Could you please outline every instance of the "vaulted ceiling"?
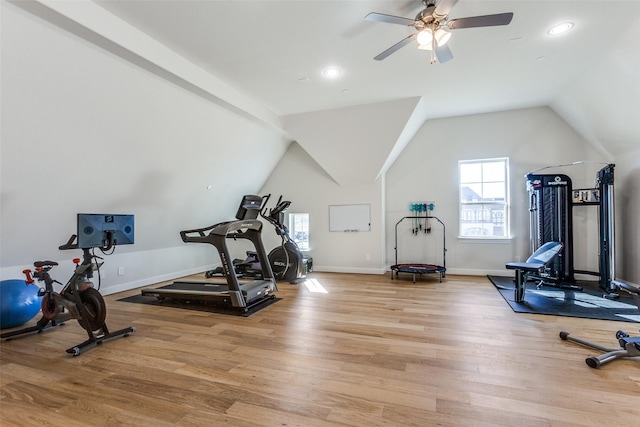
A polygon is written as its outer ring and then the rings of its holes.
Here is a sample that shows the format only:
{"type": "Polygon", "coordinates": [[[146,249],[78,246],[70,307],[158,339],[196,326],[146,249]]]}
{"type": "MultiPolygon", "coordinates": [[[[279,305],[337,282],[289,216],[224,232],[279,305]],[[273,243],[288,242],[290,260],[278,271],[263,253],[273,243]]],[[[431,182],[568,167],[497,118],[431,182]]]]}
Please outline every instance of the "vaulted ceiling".
{"type": "MultiPolygon", "coordinates": [[[[449,19],[512,12],[513,20],[506,26],[456,29],[448,43],[454,59],[445,63],[430,64],[431,55],[412,42],[380,62],[372,58],[416,31],[414,27],[364,20],[370,11],[413,19],[425,6],[418,0],[367,1],[341,0],[258,1],[190,0],[157,1],[97,0],[84,12],[85,25],[101,10],[102,18],[92,20],[91,29],[129,49],[136,50],[135,38],[153,40],[157,45],[146,45],[147,59],[153,62],[159,46],[175,55],[174,59],[190,65],[191,70],[164,69],[202,87],[214,85],[215,97],[244,114],[288,131],[296,127],[297,119],[316,112],[408,100],[421,100],[407,110],[404,124],[388,123],[394,132],[375,167],[384,168],[417,128],[415,124],[429,119],[539,106],[550,106],[607,157],[614,157],[639,147],[640,136],[640,48],[640,2],[613,0],[590,1],[535,0],[455,1],[449,19]],[[549,36],[548,29],[560,22],[573,22],[574,28],[564,35],[549,36]],[[114,31],[100,28],[105,21],[120,22],[138,32],[114,31]],[[339,78],[327,79],[322,72],[333,65],[341,70],[339,78]]],[[[322,163],[322,141],[305,138],[303,132],[291,135],[322,163]]],[[[40,0],[44,5],[61,10],[52,0],[40,0]]]]}

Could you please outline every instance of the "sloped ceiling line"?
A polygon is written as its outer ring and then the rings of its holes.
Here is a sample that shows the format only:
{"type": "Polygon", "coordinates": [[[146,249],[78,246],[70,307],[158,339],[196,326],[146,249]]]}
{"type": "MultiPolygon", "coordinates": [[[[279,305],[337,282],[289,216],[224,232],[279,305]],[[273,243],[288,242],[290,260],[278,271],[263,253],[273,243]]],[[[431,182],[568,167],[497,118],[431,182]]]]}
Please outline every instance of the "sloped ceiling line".
{"type": "MultiPolygon", "coordinates": [[[[282,132],[282,122],[280,117],[261,103],[238,91],[221,80],[197,66],[183,57],[101,7],[88,0],[78,0],[70,2],[63,2],[52,0],[37,0],[41,4],[59,14],[145,60],[176,77],[186,83],[183,87],[192,86],[193,92],[219,104],[226,108],[254,121],[267,125],[273,129],[282,132]]],[[[17,6],[22,6],[21,2],[17,2],[17,6]]]]}
{"type": "Polygon", "coordinates": [[[284,117],[285,129],[326,171],[340,185],[354,185],[371,184],[379,178],[382,171],[389,166],[410,140],[424,120],[418,107],[422,105],[420,96],[393,101],[308,113],[303,113],[284,117]]]}

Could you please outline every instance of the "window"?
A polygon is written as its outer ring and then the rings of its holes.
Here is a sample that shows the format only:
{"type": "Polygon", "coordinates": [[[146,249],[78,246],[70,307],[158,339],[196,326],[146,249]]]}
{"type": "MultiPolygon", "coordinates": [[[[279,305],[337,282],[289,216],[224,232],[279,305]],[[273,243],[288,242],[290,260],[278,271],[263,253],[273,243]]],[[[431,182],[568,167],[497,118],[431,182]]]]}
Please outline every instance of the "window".
{"type": "Polygon", "coordinates": [[[481,238],[508,238],[510,233],[509,228],[509,211],[508,158],[459,161],[459,180],[460,202],[459,233],[460,237],[481,238]]]}
{"type": "Polygon", "coordinates": [[[301,251],[309,250],[309,213],[289,213],[289,235],[295,242],[298,246],[301,251]]]}

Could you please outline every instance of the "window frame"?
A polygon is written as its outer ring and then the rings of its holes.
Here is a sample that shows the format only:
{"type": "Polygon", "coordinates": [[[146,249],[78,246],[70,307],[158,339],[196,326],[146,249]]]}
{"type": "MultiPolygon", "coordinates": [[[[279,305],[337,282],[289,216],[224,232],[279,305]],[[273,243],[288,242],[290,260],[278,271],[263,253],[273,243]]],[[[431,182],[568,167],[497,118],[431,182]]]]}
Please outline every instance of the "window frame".
{"type": "Polygon", "coordinates": [[[458,238],[472,240],[506,240],[511,239],[510,200],[510,188],[509,157],[498,157],[496,158],[490,158],[463,160],[458,160],[458,238]],[[496,184],[498,183],[502,184],[504,193],[504,200],[485,200],[482,194],[480,201],[464,201],[463,194],[464,184],[478,184],[481,186],[488,184],[496,184]],[[486,180],[484,179],[482,164],[504,162],[504,181],[486,180]],[[479,164],[481,167],[481,176],[480,181],[476,181],[462,182],[462,165],[479,164]],[[477,217],[478,212],[477,209],[465,209],[465,207],[476,206],[495,206],[497,205],[501,206],[501,210],[493,209],[480,209],[482,219],[473,221],[465,220],[469,215],[477,217]],[[487,225],[493,226],[502,224],[504,231],[502,235],[483,235],[487,225]],[[477,223],[478,225],[477,229],[483,232],[478,235],[464,234],[465,225],[477,223]],[[502,213],[503,219],[496,218],[497,213],[502,213]]]}
{"type": "Polygon", "coordinates": [[[288,225],[289,235],[294,242],[298,245],[300,251],[310,251],[310,239],[309,226],[310,224],[309,213],[305,212],[289,212],[288,215],[288,225]],[[306,227],[302,226],[302,230],[298,230],[295,225],[297,216],[306,216],[306,227]],[[297,232],[306,233],[306,239],[297,239],[296,236],[297,232]]]}

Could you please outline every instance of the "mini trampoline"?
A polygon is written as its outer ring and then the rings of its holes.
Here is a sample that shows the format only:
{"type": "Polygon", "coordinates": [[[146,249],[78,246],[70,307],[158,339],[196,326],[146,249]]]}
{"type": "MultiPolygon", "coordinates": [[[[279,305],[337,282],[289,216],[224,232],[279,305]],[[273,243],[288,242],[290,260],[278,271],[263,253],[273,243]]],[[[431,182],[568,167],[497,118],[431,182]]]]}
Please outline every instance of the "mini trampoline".
{"type": "Polygon", "coordinates": [[[391,279],[397,278],[400,273],[407,273],[413,275],[413,283],[415,283],[417,274],[421,278],[422,274],[439,274],[440,283],[445,276],[446,270],[446,244],[445,239],[446,231],[444,223],[438,218],[434,216],[406,216],[398,221],[395,226],[395,265],[391,265],[391,279]],[[426,219],[424,218],[437,220],[443,226],[443,261],[442,266],[431,264],[409,263],[398,263],[398,226],[404,219],[426,219]]]}

